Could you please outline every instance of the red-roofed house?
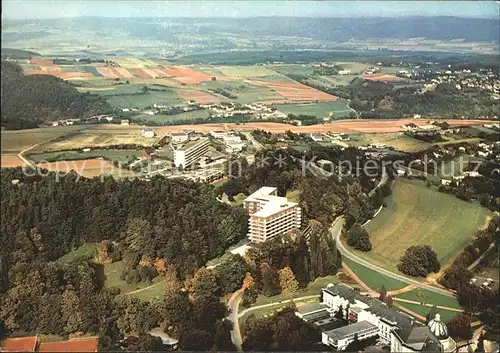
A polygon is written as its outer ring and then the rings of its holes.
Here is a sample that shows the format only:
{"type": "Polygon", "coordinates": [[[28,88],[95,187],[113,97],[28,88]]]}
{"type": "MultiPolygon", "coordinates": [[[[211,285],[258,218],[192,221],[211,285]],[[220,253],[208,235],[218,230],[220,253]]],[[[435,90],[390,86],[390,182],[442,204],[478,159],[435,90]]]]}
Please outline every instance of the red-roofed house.
{"type": "Polygon", "coordinates": [[[34,352],[36,347],[37,340],[37,336],[31,336],[29,337],[7,338],[0,342],[0,352],[34,352]]]}

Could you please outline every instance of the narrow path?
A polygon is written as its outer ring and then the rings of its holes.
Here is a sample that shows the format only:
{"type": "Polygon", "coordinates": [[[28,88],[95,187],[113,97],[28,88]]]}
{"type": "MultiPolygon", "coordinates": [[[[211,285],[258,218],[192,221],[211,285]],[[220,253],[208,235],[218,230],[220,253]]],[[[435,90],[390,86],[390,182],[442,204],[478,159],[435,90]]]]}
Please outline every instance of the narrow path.
{"type": "Polygon", "coordinates": [[[227,306],[230,310],[230,314],[228,315],[227,319],[233,323],[233,328],[231,331],[231,338],[233,343],[239,351],[242,351],[242,340],[239,323],[239,318],[238,311],[240,302],[242,298],[243,292],[242,288],[234,293],[229,300],[227,306]]]}
{"type": "Polygon", "coordinates": [[[285,304],[294,301],[300,301],[310,299],[318,298],[321,296],[318,294],[316,295],[312,295],[294,298],[277,302],[270,303],[252,307],[249,308],[244,310],[238,314],[238,319],[247,313],[257,309],[275,306],[278,305],[285,304]]]}
{"type": "Polygon", "coordinates": [[[162,282],[164,281],[159,281],[149,286],[135,290],[124,294],[128,296],[129,295],[140,292],[150,289],[157,286],[164,283],[162,282]]]}
{"type": "Polygon", "coordinates": [[[409,314],[414,317],[418,318],[419,319],[424,323],[426,322],[426,317],[422,316],[422,315],[415,312],[397,303],[393,303],[393,306],[400,310],[405,312],[409,314]]]}
{"type": "Polygon", "coordinates": [[[354,280],[364,289],[371,295],[374,296],[378,296],[378,293],[370,288],[365,282],[361,280],[359,276],[352,270],[350,269],[346,263],[342,262],[342,268],[346,274],[354,280]]]}
{"type": "Polygon", "coordinates": [[[415,285],[410,285],[403,288],[397,290],[389,291],[386,293],[389,295],[394,296],[407,292],[411,291],[417,288],[415,285]]]}

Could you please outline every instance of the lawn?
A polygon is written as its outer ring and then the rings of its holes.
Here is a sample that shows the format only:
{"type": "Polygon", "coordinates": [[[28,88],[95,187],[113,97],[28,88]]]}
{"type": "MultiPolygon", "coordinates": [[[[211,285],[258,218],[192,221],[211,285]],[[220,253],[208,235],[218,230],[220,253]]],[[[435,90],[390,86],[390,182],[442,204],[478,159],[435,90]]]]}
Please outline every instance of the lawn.
{"type": "Polygon", "coordinates": [[[399,289],[406,287],[408,284],[392,278],[386,276],[368,268],[364,266],[354,262],[344,257],[342,261],[347,264],[349,268],[355,272],[358,277],[369,286],[372,290],[379,291],[383,285],[388,291],[399,289]]]}
{"type": "MultiPolygon", "coordinates": [[[[432,307],[429,307],[418,304],[414,304],[402,302],[394,301],[397,303],[425,317],[432,309],[432,307]]],[[[441,320],[445,322],[448,322],[452,317],[459,313],[458,312],[442,309],[437,308],[435,311],[441,315],[441,320]]]]}
{"type": "Polygon", "coordinates": [[[134,160],[141,156],[141,150],[130,150],[96,149],[89,152],[75,151],[47,152],[49,153],[33,154],[28,157],[36,163],[43,161],[53,162],[52,161],[72,160],[76,160],[102,157],[108,160],[113,161],[125,162],[127,161],[134,160]]]}
{"type": "Polygon", "coordinates": [[[416,301],[422,303],[458,309],[462,309],[458,302],[456,298],[449,297],[433,292],[424,289],[418,288],[417,289],[397,295],[396,297],[409,300],[416,301]]]}
{"type": "Polygon", "coordinates": [[[297,292],[289,292],[285,291],[278,295],[273,296],[269,297],[263,295],[259,295],[256,302],[251,306],[258,306],[272,303],[276,302],[277,303],[281,301],[286,300],[307,296],[320,295],[321,289],[326,287],[329,283],[338,283],[339,281],[337,275],[329,275],[331,276],[319,277],[314,281],[309,283],[306,288],[298,290],[297,292]]]}
{"type": "Polygon", "coordinates": [[[274,105],[278,110],[286,114],[303,115],[310,115],[315,116],[319,118],[330,117],[334,119],[337,119],[349,116],[349,115],[354,112],[347,107],[348,101],[343,101],[339,100],[337,101],[333,101],[318,103],[311,103],[289,104],[282,104],[274,105]]]}
{"type": "Polygon", "coordinates": [[[426,187],[424,183],[418,180],[398,179],[394,184],[391,196],[385,198],[386,206],[366,227],[370,234],[373,250],[367,253],[356,251],[359,256],[388,269],[392,271],[397,271],[397,263],[407,248],[413,245],[430,245],[437,254],[439,262],[444,265],[466,246],[471,240],[477,228],[483,225],[487,216],[491,215],[490,211],[476,204],[463,201],[452,195],[443,194],[426,187]]]}

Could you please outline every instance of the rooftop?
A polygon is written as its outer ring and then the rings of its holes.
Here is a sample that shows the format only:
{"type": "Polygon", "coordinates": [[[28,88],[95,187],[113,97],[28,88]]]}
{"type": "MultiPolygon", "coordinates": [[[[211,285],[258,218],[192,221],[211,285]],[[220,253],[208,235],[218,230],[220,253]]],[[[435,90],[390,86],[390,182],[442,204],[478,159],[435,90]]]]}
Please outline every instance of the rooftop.
{"type": "Polygon", "coordinates": [[[258,211],[251,216],[262,217],[268,217],[280,211],[282,211],[298,205],[297,203],[293,202],[289,202],[286,197],[273,196],[271,195],[264,198],[258,201],[262,201],[266,203],[265,207],[259,211],[258,211]]]}
{"type": "Polygon", "coordinates": [[[265,196],[270,195],[276,192],[277,188],[275,187],[269,187],[265,186],[263,187],[262,187],[252,194],[247,197],[244,201],[254,201],[254,199],[265,196]]]}
{"type": "Polygon", "coordinates": [[[332,330],[324,332],[323,333],[333,340],[339,340],[349,335],[354,334],[363,330],[372,329],[378,329],[378,327],[366,321],[362,321],[332,330]]]}
{"type": "Polygon", "coordinates": [[[68,341],[52,342],[44,342],[40,343],[37,351],[40,352],[97,352],[98,346],[98,337],[87,337],[74,339],[68,341]]]}
{"type": "Polygon", "coordinates": [[[7,352],[32,352],[36,349],[37,336],[31,336],[29,337],[7,338],[0,342],[0,351],[7,352]]]}
{"type": "Polygon", "coordinates": [[[365,310],[372,312],[380,317],[385,321],[391,324],[396,325],[400,328],[413,327],[413,321],[410,317],[403,313],[387,306],[385,303],[375,298],[361,294],[351,287],[344,284],[338,283],[340,284],[330,285],[322,290],[329,293],[332,295],[340,295],[354,304],[356,300],[365,303],[369,308],[365,310]]]}
{"type": "Polygon", "coordinates": [[[297,311],[302,314],[306,314],[316,312],[322,310],[326,310],[327,308],[328,307],[324,304],[318,303],[314,303],[310,304],[307,304],[300,306],[297,307],[297,311]]]}
{"type": "Polygon", "coordinates": [[[188,141],[185,143],[180,147],[176,150],[183,151],[184,151],[199,144],[204,141],[208,141],[205,139],[195,139],[197,140],[192,140],[188,141]]]}

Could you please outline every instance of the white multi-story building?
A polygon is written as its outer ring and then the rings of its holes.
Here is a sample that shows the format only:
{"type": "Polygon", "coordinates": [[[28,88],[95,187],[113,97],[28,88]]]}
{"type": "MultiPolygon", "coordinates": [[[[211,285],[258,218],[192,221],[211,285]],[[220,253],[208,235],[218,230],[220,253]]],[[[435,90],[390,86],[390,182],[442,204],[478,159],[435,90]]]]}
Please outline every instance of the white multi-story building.
{"type": "Polygon", "coordinates": [[[380,340],[391,346],[391,352],[419,352],[423,351],[452,352],[456,351],[456,342],[448,336],[446,325],[440,319],[439,313],[427,326],[416,323],[413,318],[388,306],[380,300],[367,295],[363,295],[353,288],[343,284],[331,284],[322,290],[322,305],[326,306],[326,310],[333,317],[340,309],[346,319],[348,317],[349,325],[322,333],[322,342],[339,350],[343,350],[353,341],[355,336],[360,340],[378,335],[380,340]]]}
{"type": "Polygon", "coordinates": [[[185,132],[173,132],[170,134],[172,143],[181,143],[185,142],[189,140],[189,133],[185,132]]]}
{"type": "Polygon", "coordinates": [[[258,243],[266,242],[266,240],[301,227],[301,209],[297,203],[289,202],[286,197],[281,197],[277,196],[277,189],[274,187],[262,187],[244,200],[243,204],[245,209],[250,216],[249,223],[249,229],[248,236],[251,242],[258,243]]]}
{"type": "Polygon", "coordinates": [[[180,147],[174,150],[174,165],[177,167],[181,167],[186,168],[197,162],[208,152],[209,148],[209,143],[208,139],[204,138],[200,138],[195,140],[190,140],[180,147]]]}

